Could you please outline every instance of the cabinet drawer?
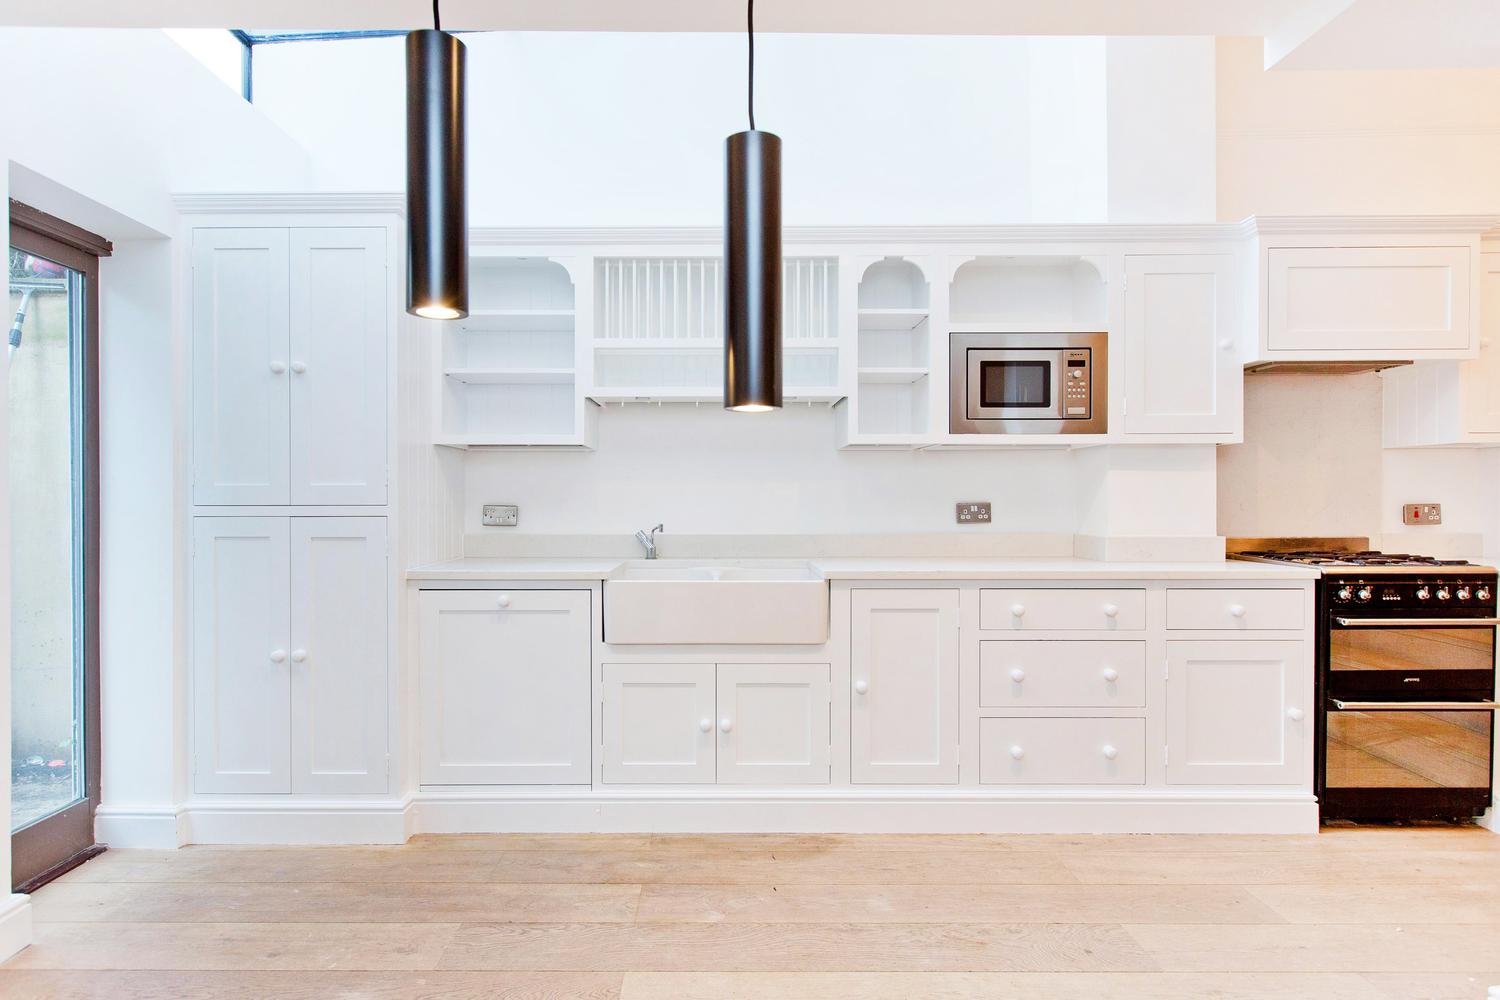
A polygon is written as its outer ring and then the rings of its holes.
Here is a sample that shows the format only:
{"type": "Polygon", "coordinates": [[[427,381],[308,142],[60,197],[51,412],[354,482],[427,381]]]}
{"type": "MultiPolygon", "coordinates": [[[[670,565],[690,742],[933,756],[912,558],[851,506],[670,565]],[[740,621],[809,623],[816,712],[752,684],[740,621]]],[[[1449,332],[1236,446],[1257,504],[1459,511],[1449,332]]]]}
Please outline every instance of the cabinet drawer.
{"type": "Polygon", "coordinates": [[[1175,630],[1294,630],[1304,628],[1306,595],[1303,590],[1197,589],[1172,589],[1167,594],[1167,628],[1175,630]]]}
{"type": "Polygon", "coordinates": [[[980,597],[980,628],[989,630],[1037,631],[1042,630],[1140,630],[1145,628],[1145,598],[1142,589],[984,589],[980,597]]]}
{"type": "Polygon", "coordinates": [[[987,718],[980,720],[980,779],[982,784],[1144,784],[1145,719],[1133,718],[987,718]]]}
{"type": "Polygon", "coordinates": [[[1144,705],[1145,643],[1139,641],[993,640],[980,643],[980,704],[984,707],[1140,707],[1144,705]]]}

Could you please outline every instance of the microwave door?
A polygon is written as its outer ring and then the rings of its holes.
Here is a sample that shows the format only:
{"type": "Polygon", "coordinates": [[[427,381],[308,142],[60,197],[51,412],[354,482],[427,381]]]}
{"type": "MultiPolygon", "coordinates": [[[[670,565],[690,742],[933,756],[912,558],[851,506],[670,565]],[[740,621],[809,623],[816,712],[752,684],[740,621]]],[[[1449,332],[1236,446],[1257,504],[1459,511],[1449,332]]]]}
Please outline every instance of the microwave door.
{"type": "Polygon", "coordinates": [[[1061,414],[1062,365],[1059,351],[1053,350],[1012,350],[985,349],[968,351],[967,414],[970,419],[1042,420],[1055,419],[1061,414]]]}

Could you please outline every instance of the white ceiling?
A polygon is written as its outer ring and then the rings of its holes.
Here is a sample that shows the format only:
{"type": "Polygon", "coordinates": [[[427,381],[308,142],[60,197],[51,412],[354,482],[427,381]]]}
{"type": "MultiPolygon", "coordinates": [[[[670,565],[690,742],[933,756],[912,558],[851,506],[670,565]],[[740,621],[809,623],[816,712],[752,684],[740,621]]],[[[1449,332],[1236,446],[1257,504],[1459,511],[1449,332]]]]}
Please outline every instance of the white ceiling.
{"type": "MultiPolygon", "coordinates": [[[[818,33],[1076,35],[1195,35],[1254,36],[1266,39],[1267,64],[1299,69],[1473,66],[1500,66],[1500,0],[759,0],[756,21],[757,31],[818,33]]],[[[407,29],[431,24],[428,0],[79,0],[38,4],[35,0],[0,0],[0,24],[39,26],[147,27],[232,27],[273,30],[407,29]]],[[[480,30],[742,31],[744,0],[444,0],[444,27],[480,30]]]]}

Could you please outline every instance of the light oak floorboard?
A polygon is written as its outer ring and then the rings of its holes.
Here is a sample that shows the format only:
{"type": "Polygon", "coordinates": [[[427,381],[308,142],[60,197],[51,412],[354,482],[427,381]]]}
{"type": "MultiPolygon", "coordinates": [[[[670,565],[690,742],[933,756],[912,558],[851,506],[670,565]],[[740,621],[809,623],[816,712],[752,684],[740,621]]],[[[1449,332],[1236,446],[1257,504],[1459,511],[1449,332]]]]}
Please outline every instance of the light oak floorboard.
{"type": "Polygon", "coordinates": [[[1416,923],[1479,923],[1500,925],[1500,891],[1493,885],[1462,884],[1461,878],[1448,883],[1310,885],[1249,887],[1244,890],[1290,923],[1337,923],[1411,924],[1416,923]]]}
{"type": "Polygon", "coordinates": [[[325,972],[68,972],[0,969],[0,995],[9,1000],[292,1000],[576,1000],[619,1000],[622,974],[513,972],[495,973],[410,972],[406,973],[325,972]]]}
{"type": "Polygon", "coordinates": [[[1362,977],[1373,987],[1372,1000],[1483,1000],[1490,985],[1500,985],[1500,972],[1476,973],[1452,973],[1421,975],[1397,973],[1378,973],[1366,974],[1362,977]]]}
{"type": "Polygon", "coordinates": [[[1200,925],[1128,925],[1127,930],[1164,970],[1189,972],[1275,970],[1315,972],[1401,972],[1446,973],[1464,967],[1500,968],[1500,925],[1452,924],[1375,925],[1363,924],[1283,925],[1241,925],[1227,931],[1200,925]]]}
{"type": "Polygon", "coordinates": [[[1063,858],[1062,865],[1081,882],[1089,884],[1266,885],[1327,885],[1376,884],[1380,885],[1449,882],[1461,873],[1461,882],[1493,886],[1500,892],[1500,854],[1479,850],[1439,851],[1404,848],[1390,851],[1367,850],[1332,853],[1284,854],[1273,852],[1211,852],[1141,853],[1121,851],[1078,851],[1063,858]]]}

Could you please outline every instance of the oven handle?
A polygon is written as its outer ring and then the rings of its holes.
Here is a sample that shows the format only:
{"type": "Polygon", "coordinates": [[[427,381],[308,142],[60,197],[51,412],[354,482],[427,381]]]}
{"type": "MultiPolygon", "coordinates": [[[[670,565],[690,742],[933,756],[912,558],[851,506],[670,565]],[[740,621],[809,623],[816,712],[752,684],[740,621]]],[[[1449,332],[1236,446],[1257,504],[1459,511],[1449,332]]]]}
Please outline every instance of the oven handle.
{"type": "Polygon", "coordinates": [[[1382,701],[1344,701],[1336,699],[1329,699],[1338,710],[1355,711],[1461,711],[1466,710],[1500,712],[1500,702],[1490,701],[1404,701],[1400,702],[1382,701]]]}
{"type": "Polygon", "coordinates": [[[1334,621],[1339,625],[1345,627],[1450,627],[1473,626],[1500,626],[1500,617],[1473,618],[1357,618],[1335,617],[1334,621]]]}

